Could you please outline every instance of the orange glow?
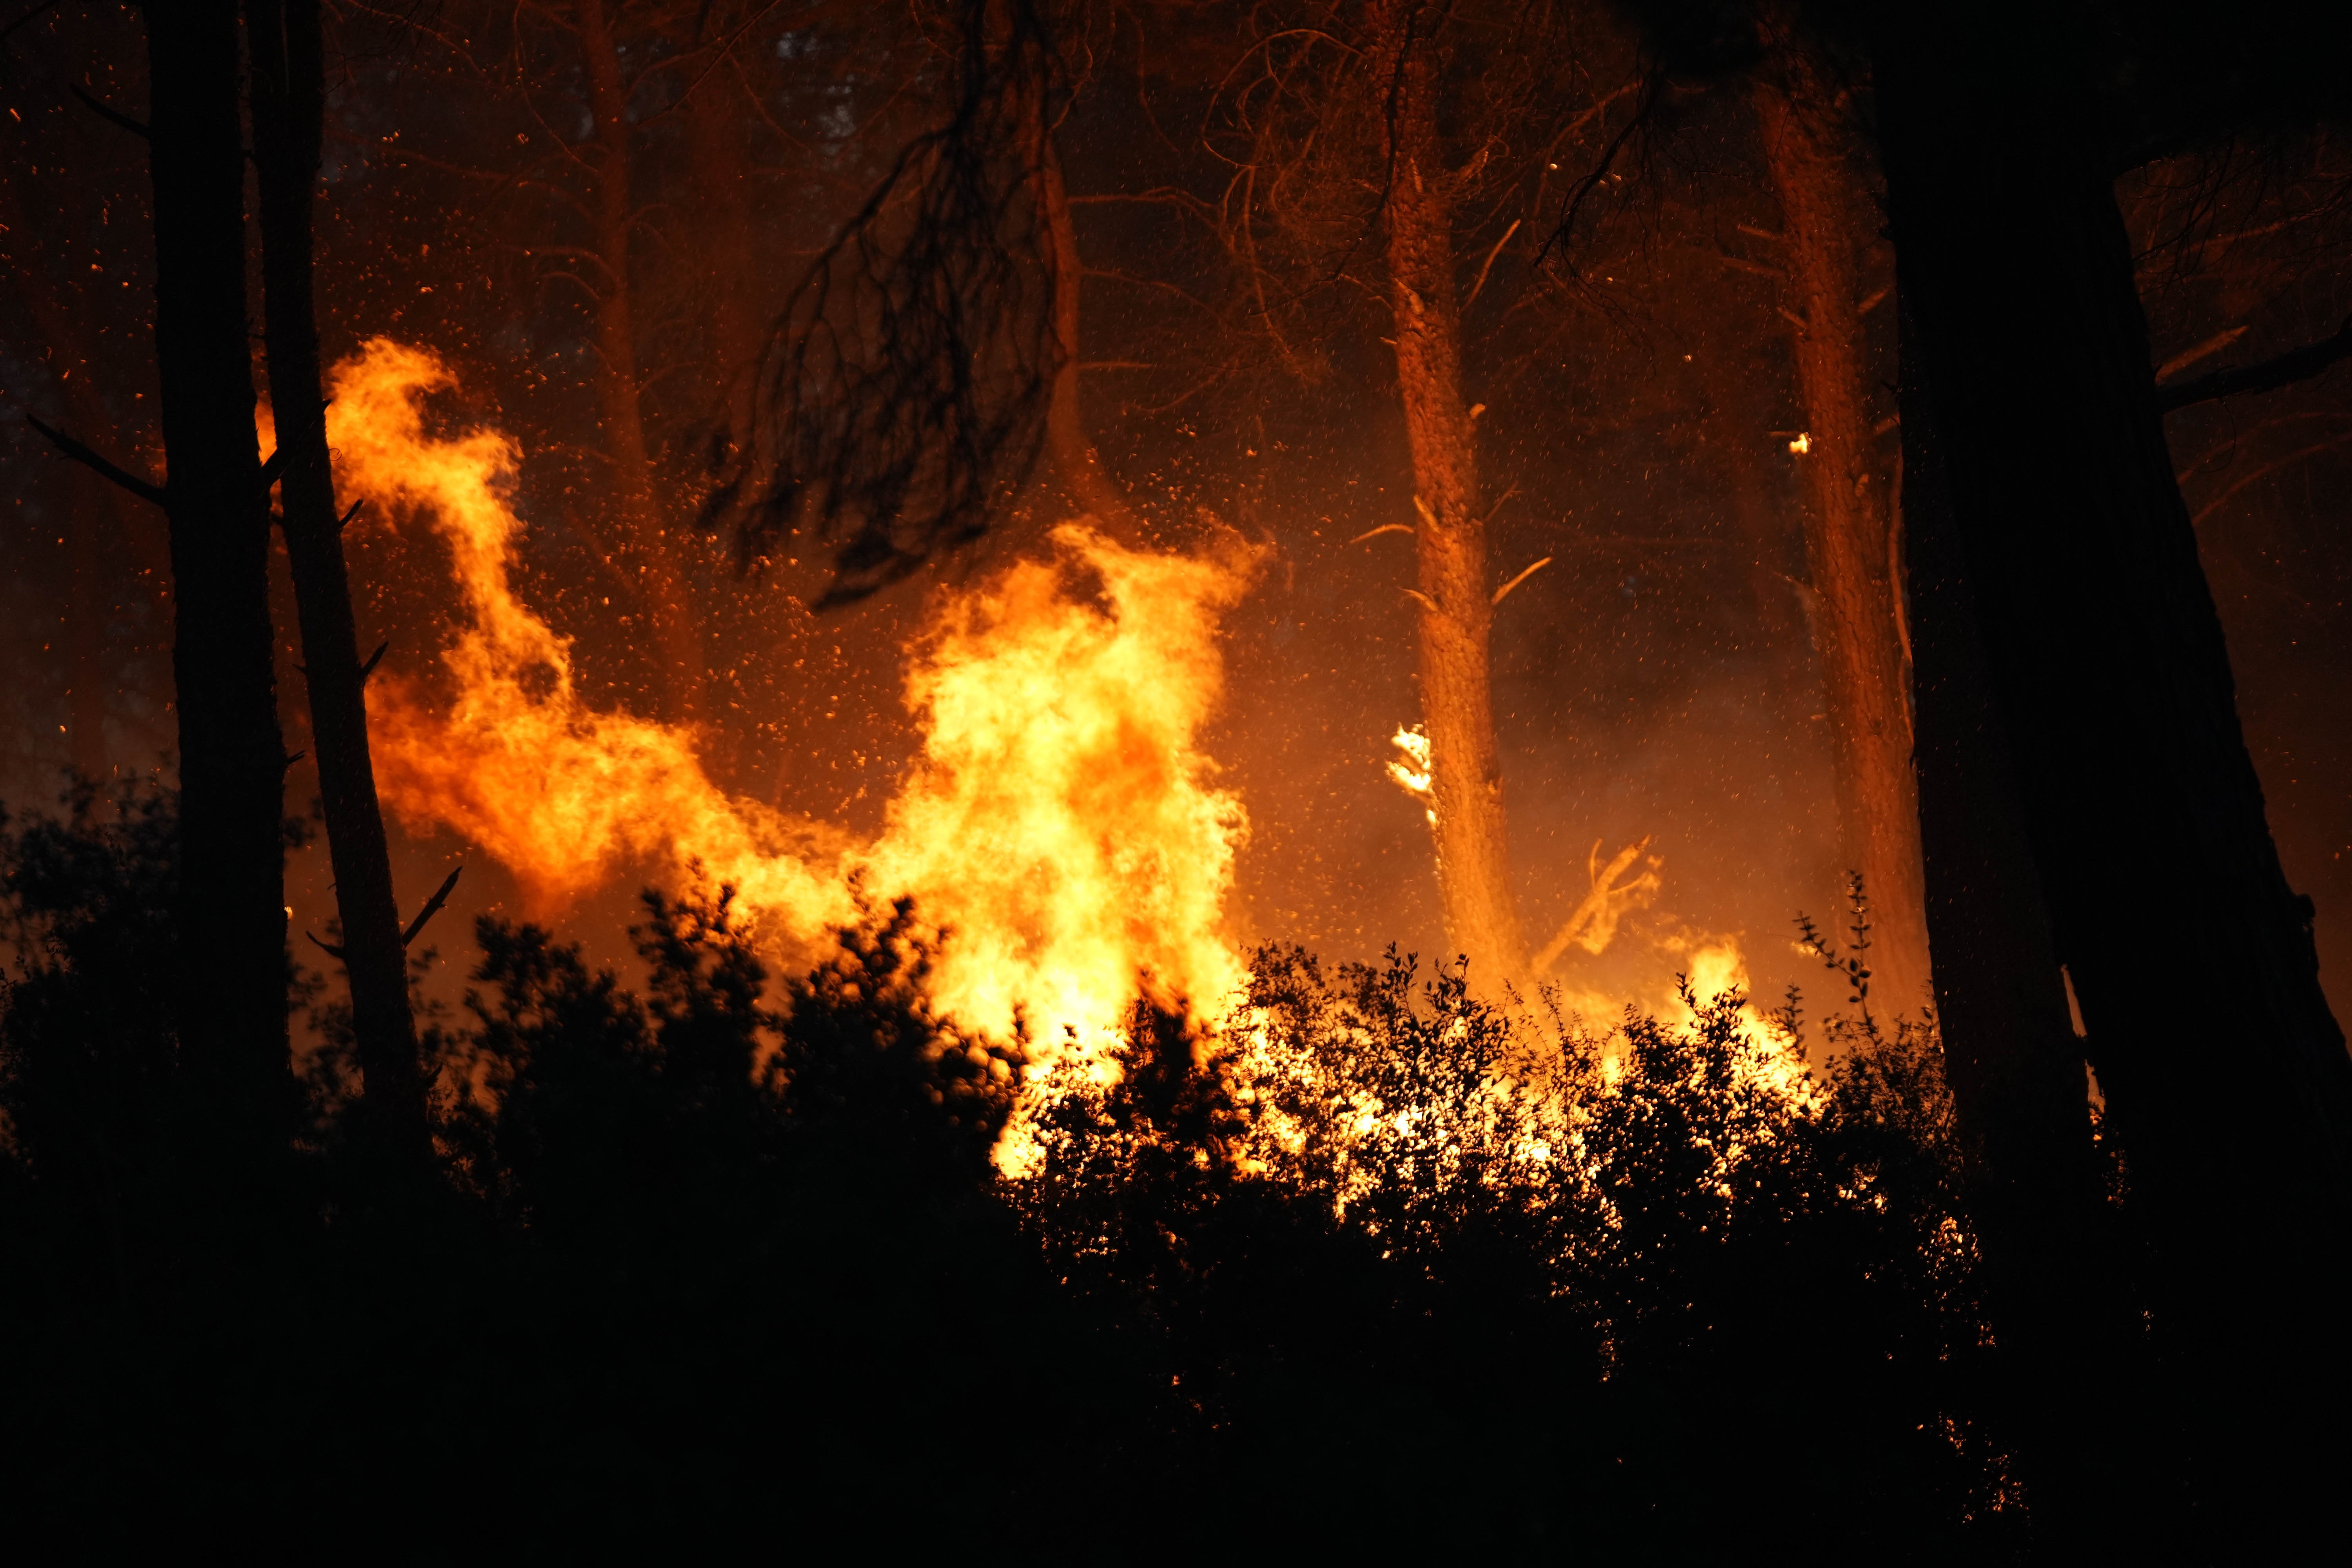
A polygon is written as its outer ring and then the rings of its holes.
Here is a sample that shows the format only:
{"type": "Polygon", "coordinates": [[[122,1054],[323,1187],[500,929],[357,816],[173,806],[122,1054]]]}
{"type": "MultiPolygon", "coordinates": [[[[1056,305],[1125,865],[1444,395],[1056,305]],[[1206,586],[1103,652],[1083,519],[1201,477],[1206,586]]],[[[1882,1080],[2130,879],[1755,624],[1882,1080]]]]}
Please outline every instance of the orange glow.
{"type": "MultiPolygon", "coordinates": [[[[439,437],[425,429],[418,400],[455,380],[430,353],[379,339],[336,369],[329,426],[343,489],[394,525],[420,520],[445,543],[465,610],[436,687],[386,673],[368,690],[379,784],[386,806],[415,831],[452,828],[509,868],[542,916],[627,873],[673,884],[728,884],[779,962],[805,964],[858,912],[858,889],[877,901],[908,895],[942,942],[928,984],[929,1005],[970,1030],[1026,1041],[1029,1079],[997,1162],[1016,1174],[1036,1152],[1030,1118],[1042,1101],[1099,1078],[1103,1055],[1138,992],[1188,1013],[1240,1084],[1315,1076],[1315,1066],[1270,1056],[1264,1020],[1229,1015],[1247,973],[1223,924],[1247,817],[1196,739],[1223,696],[1219,620],[1251,587],[1261,555],[1230,533],[1194,556],[1132,552],[1079,522],[1054,530],[1045,558],[1019,562],[972,589],[942,594],[910,651],[905,699],[923,740],[872,843],[722,792],[703,771],[693,731],[592,707],[576,689],[569,644],[517,596],[509,577],[521,525],[511,507],[518,448],[493,429],[439,437]]],[[[1591,895],[1554,947],[1601,951],[1622,910],[1648,902],[1659,862],[1633,876],[1646,839],[1603,866],[1594,848],[1591,895]]],[[[1664,942],[1702,1000],[1747,980],[1736,942],[1696,935],[1664,942]]],[[[1742,1013],[1755,1074],[1793,1096],[1806,1093],[1800,1065],[1751,1005],[1742,1013]]],[[[1390,775],[1426,803],[1431,760],[1424,734],[1401,728],[1390,775]]],[[[1622,1001],[1569,986],[1551,994],[1607,1036],[1622,1001]]],[[[1670,985],[1643,1001],[1664,1022],[1690,1019],[1670,985]]],[[[1509,1099],[1529,1090],[1498,1080],[1492,1091],[1509,1099]]]]}
{"type": "Polygon", "coordinates": [[[393,519],[423,519],[447,546],[467,620],[445,651],[446,700],[413,682],[380,677],[368,694],[381,791],[387,806],[413,829],[453,828],[510,868],[541,911],[551,911],[626,871],[730,886],[782,959],[804,961],[856,913],[851,879],[881,900],[907,895],[946,938],[930,982],[932,1004],[965,1026],[1005,1038],[1025,1023],[1038,1058],[1071,1037],[1090,1044],[1115,1025],[1139,986],[1162,1003],[1220,1011],[1244,974],[1220,927],[1246,818],[1194,739],[1223,693],[1217,621],[1248,590],[1258,557],[1234,536],[1199,557],[1133,552],[1076,523],[1054,531],[1049,560],[1020,562],[971,591],[943,595],[913,652],[906,698],[924,735],[919,757],[871,845],[723,792],[703,772],[692,731],[593,708],[575,690],[568,644],[513,594],[515,445],[487,428],[444,439],[425,431],[417,400],[455,380],[432,354],[378,339],[336,370],[331,433],[345,492],[368,498],[393,519]]]}

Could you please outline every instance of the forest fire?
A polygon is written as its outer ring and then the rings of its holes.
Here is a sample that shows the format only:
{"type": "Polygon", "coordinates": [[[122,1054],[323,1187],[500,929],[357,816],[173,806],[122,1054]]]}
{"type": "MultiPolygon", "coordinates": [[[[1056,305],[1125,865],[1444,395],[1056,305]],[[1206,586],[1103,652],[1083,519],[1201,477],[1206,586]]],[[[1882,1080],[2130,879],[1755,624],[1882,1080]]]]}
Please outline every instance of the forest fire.
{"type": "Polygon", "coordinates": [[[1202,557],[1139,554],[1075,523],[1054,532],[1051,560],[1023,562],[971,590],[946,595],[911,653],[906,702],[924,732],[920,763],[891,804],[884,834],[865,846],[716,787],[698,760],[693,731],[593,709],[576,693],[568,645],[516,597],[508,577],[519,522],[507,497],[520,453],[488,429],[444,439],[425,433],[420,400],[455,379],[431,354],[379,339],[336,370],[330,432],[346,493],[428,524],[446,544],[468,618],[444,653],[446,698],[409,680],[380,677],[370,703],[384,801],[406,823],[451,828],[506,863],[546,912],[649,861],[665,879],[730,887],[779,958],[804,965],[866,900],[913,899],[923,920],[947,934],[931,976],[932,1002],[965,1026],[1008,1039],[1022,1029],[1043,1058],[1071,1034],[1091,1041],[1125,1014],[1139,984],[1161,1005],[1222,1012],[1242,977],[1222,920],[1245,816],[1194,740],[1223,692],[1216,618],[1247,589],[1255,558],[1237,538],[1202,557]]]}
{"type": "Polygon", "coordinates": [[[2330,1530],[2352,1439],[2352,1060],[2327,990],[2352,959],[2352,549],[2347,40],[2276,0],[1831,5],[1801,0],[915,0],[19,2],[0,23],[0,1494],[15,1535],[110,1559],[735,1562],[857,1542],[867,1555],[2006,1563],[2299,1561],[2330,1530]]]}

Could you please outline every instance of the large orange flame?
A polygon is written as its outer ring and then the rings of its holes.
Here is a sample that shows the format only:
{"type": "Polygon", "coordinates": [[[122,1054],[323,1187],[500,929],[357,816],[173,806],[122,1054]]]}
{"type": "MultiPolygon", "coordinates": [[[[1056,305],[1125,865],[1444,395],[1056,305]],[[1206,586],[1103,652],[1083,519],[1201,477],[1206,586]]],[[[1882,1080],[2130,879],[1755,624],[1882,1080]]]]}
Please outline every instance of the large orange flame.
{"type": "Polygon", "coordinates": [[[397,517],[423,517],[446,543],[468,620],[443,654],[449,697],[437,702],[420,685],[383,677],[369,692],[379,781],[386,805],[412,827],[452,827],[509,867],[541,907],[556,908],[635,866],[728,885],[780,950],[802,957],[856,913],[853,879],[877,898],[913,897],[927,921],[948,933],[931,980],[933,1004],[968,1026],[1004,1037],[1024,1021],[1037,1050],[1112,1028],[1139,985],[1164,1002],[1219,1010],[1244,976],[1220,923],[1246,819],[1195,739],[1222,694],[1217,619],[1247,591],[1257,560],[1236,538],[1196,557],[1138,553],[1074,523],[1051,534],[1052,559],[1020,563],[973,591],[944,595],[914,651],[907,698],[925,732],[921,753],[875,843],[860,847],[719,789],[701,768],[690,731],[590,707],[574,688],[570,645],[516,597],[508,576],[520,524],[510,500],[519,451],[490,429],[443,439],[425,429],[419,399],[455,379],[432,354],[377,339],[336,369],[330,426],[342,487],[397,517]]]}

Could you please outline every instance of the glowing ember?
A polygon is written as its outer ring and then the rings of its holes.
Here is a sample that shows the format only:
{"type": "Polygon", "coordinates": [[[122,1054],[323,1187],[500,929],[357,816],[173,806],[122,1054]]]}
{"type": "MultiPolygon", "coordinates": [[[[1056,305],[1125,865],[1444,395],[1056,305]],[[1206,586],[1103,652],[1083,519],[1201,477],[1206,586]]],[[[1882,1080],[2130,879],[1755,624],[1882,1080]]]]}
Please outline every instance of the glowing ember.
{"type": "Polygon", "coordinates": [[[970,1027],[1006,1036],[1025,1021],[1037,1051],[1110,1029],[1140,987],[1163,1003],[1219,1011],[1244,973],[1219,927],[1246,819],[1193,740],[1222,695],[1217,620],[1249,587],[1257,556],[1234,537],[1200,558],[1136,553],[1076,524],[1055,531],[1051,561],[1020,563],[974,591],[944,596],[916,649],[907,698],[925,732],[921,754],[875,843],[865,847],[718,789],[701,769],[689,731],[589,707],[574,689],[568,645],[514,596],[507,577],[520,525],[508,499],[519,454],[505,437],[485,429],[442,440],[424,431],[416,399],[454,379],[432,355],[379,340],[337,370],[331,424],[344,487],[394,515],[422,515],[447,544],[470,621],[443,655],[452,697],[437,705],[417,686],[383,678],[369,692],[381,786],[388,806],[414,828],[453,827],[498,858],[549,909],[578,897],[636,862],[666,863],[669,876],[734,885],[741,906],[789,957],[803,956],[855,914],[852,876],[879,900],[906,895],[948,936],[932,980],[932,1002],[970,1027]]]}

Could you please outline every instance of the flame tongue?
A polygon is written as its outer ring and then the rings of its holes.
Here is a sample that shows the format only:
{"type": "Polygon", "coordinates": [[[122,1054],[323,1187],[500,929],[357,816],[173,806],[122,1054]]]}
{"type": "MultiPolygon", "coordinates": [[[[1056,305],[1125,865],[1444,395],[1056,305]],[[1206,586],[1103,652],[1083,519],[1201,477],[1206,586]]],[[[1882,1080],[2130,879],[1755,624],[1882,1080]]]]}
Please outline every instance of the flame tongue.
{"type": "Polygon", "coordinates": [[[1213,786],[1214,765],[1193,743],[1223,691],[1216,620],[1247,591],[1257,558],[1234,540],[1207,558],[1133,552],[1079,525],[1065,525],[1053,532],[1054,561],[1020,563],[978,591],[948,600],[919,647],[908,694],[926,734],[920,768],[891,805],[885,836],[865,858],[877,887],[907,889],[955,934],[934,975],[934,1000],[971,1026],[1009,1032],[1018,1007],[1050,1028],[1112,1026],[1140,983],[1162,1003],[1220,1007],[1244,977],[1236,956],[1217,932],[1246,821],[1238,797],[1213,786]],[[1099,577],[1105,608],[1073,594],[1072,575],[1081,571],[1099,577]]]}
{"type": "Polygon", "coordinates": [[[945,596],[915,648],[907,699],[925,733],[919,765],[889,808],[881,839],[860,849],[719,789],[703,772],[689,731],[591,707],[574,689],[569,645],[515,596],[508,576],[520,524],[509,504],[519,451],[493,430],[443,440],[425,431],[417,399],[455,379],[431,354],[378,339],[337,369],[330,425],[344,488],[394,516],[423,515],[447,545],[469,621],[442,655],[452,698],[438,707],[418,687],[384,676],[369,691],[380,786],[387,805],[411,827],[451,826],[509,866],[541,909],[560,908],[639,860],[738,888],[740,902],[786,955],[801,959],[854,913],[853,872],[879,898],[908,897],[949,936],[932,976],[932,1001],[968,1026],[1008,1036],[1024,1018],[1038,1045],[1108,1031],[1141,985],[1162,1002],[1221,1010],[1244,976],[1219,928],[1246,820],[1195,740],[1223,691],[1217,619],[1248,590],[1258,558],[1234,538],[1200,558],[1131,552],[1079,525],[1055,531],[1050,561],[1020,563],[971,592],[945,596]]]}

